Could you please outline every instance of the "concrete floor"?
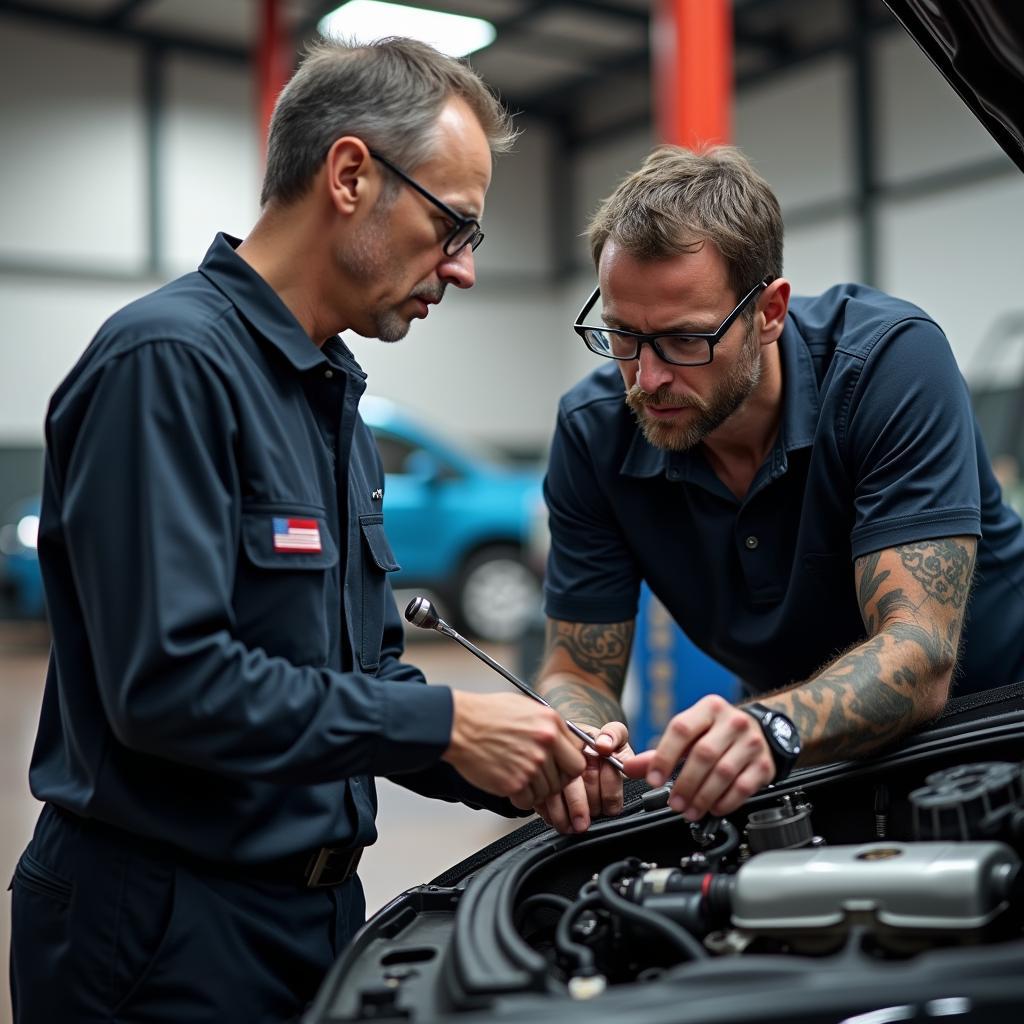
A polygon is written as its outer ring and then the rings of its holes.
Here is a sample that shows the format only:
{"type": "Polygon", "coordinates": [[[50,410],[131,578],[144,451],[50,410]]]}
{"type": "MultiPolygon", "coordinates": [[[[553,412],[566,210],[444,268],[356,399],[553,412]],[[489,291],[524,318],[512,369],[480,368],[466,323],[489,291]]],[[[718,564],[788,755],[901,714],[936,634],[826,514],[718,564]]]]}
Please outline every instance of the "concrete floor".
{"type": "MultiPolygon", "coordinates": [[[[37,722],[46,664],[48,639],[45,630],[0,622],[0,875],[3,891],[0,918],[0,1024],[11,1023],[8,970],[10,895],[6,890],[15,865],[35,823],[39,806],[27,789],[27,770],[37,722]]],[[[499,836],[522,824],[522,820],[510,821],[460,806],[424,799],[380,779],[380,841],[364,855],[359,872],[365,888],[369,915],[409,887],[425,882],[499,836]]],[[[507,689],[511,686],[466,651],[441,636],[421,633],[411,640],[406,659],[422,668],[430,681],[483,692],[507,689]]],[[[515,652],[508,647],[487,647],[489,655],[516,672],[515,652]]]]}

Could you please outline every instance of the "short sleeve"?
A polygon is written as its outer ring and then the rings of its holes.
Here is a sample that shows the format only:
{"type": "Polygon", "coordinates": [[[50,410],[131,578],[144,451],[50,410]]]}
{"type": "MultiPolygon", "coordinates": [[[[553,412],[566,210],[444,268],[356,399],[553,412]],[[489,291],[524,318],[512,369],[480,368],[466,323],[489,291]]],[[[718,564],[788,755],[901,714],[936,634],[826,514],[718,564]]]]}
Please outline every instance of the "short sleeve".
{"type": "Polygon", "coordinates": [[[551,618],[574,622],[622,622],[636,617],[641,575],[615,512],[607,487],[607,477],[618,472],[618,467],[597,464],[594,454],[605,450],[599,445],[588,444],[586,428],[561,409],[544,482],[544,494],[548,508],[551,539],[545,582],[545,611],[551,618]]]}
{"type": "Polygon", "coordinates": [[[974,421],[968,391],[945,335],[933,322],[923,318],[902,321],[885,334],[869,352],[857,384],[852,390],[844,447],[854,481],[854,523],[851,533],[852,554],[856,558],[873,551],[942,536],[967,535],[980,536],[980,501],[974,421]]]}

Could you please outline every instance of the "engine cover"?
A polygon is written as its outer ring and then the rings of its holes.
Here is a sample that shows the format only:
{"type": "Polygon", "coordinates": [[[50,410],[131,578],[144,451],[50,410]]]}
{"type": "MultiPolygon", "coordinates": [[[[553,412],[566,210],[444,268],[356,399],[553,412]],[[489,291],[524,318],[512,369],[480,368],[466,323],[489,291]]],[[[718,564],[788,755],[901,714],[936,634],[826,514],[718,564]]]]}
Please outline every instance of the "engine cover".
{"type": "Polygon", "coordinates": [[[937,842],[911,843],[878,842],[864,845],[826,847],[813,850],[780,850],[761,853],[742,866],[736,875],[732,906],[732,925],[756,933],[790,933],[796,930],[833,930],[850,922],[876,922],[888,929],[952,933],[976,931],[990,924],[1006,908],[1010,889],[1020,869],[1020,859],[1008,845],[997,842],[937,842]]]}

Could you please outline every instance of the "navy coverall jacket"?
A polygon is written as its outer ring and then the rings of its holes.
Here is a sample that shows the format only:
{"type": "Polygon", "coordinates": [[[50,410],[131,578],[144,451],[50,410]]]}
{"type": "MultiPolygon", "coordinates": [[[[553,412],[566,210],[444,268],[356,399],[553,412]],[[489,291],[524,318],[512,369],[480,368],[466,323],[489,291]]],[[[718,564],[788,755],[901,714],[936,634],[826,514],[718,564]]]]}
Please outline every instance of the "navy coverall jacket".
{"type": "Polygon", "coordinates": [[[400,662],[404,637],[387,578],[397,566],[385,536],[382,512],[384,477],[372,437],[356,412],[366,377],[339,338],[316,347],[272,289],[234,251],[235,240],[218,235],[200,268],[113,315],[52,398],[46,425],[47,454],[39,546],[53,639],[40,726],[31,766],[31,791],[41,800],[215,861],[256,864],[324,845],[365,845],[376,839],[374,775],[387,775],[417,791],[514,814],[510,804],[477,790],[439,759],[450,740],[452,701],[448,688],[427,686],[419,670],[400,662]]]}

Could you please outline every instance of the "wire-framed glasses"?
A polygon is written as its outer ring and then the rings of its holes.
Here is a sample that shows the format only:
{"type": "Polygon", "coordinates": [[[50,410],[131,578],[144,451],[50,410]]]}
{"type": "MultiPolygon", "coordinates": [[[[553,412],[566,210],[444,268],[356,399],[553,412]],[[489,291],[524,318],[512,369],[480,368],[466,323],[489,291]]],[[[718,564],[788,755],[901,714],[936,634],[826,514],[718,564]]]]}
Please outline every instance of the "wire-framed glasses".
{"type": "Polygon", "coordinates": [[[468,245],[475,251],[485,236],[477,220],[463,216],[435,196],[398,167],[379,154],[371,150],[370,155],[386,167],[406,184],[425,198],[444,213],[453,226],[443,243],[443,252],[449,256],[454,256],[468,245]]]}

